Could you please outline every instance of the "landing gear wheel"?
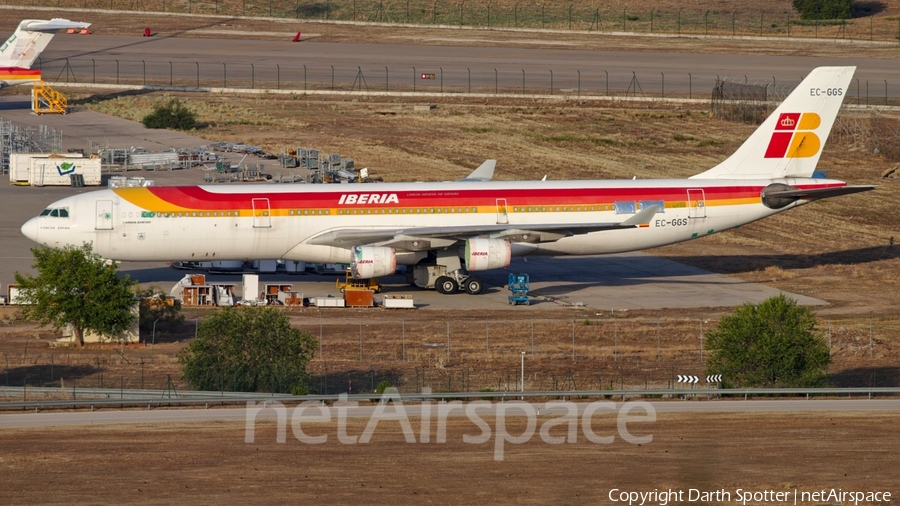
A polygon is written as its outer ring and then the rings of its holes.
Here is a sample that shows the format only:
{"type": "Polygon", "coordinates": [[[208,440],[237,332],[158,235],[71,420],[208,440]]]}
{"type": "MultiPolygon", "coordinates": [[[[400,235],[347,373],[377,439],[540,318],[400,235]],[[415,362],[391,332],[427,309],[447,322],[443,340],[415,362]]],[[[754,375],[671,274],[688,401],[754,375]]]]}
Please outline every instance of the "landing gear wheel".
{"type": "Polygon", "coordinates": [[[476,295],[480,294],[483,290],[483,284],[481,280],[477,278],[473,277],[469,277],[463,282],[465,292],[472,295],[476,295]]]}
{"type": "Polygon", "coordinates": [[[445,294],[452,294],[458,291],[459,286],[455,279],[447,276],[442,276],[437,278],[435,282],[435,288],[438,293],[445,294]]]}

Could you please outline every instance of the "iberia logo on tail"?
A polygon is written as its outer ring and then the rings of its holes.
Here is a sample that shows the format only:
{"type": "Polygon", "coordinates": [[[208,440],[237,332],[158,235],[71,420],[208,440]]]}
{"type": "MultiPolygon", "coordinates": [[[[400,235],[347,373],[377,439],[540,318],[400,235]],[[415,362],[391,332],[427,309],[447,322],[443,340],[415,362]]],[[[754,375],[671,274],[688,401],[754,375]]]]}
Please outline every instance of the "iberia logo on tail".
{"type": "Polygon", "coordinates": [[[778,118],[775,129],[765,154],[765,158],[804,158],[811,157],[817,154],[822,146],[819,138],[813,131],[821,125],[821,119],[818,114],[809,112],[804,113],[782,113],[778,118]]]}

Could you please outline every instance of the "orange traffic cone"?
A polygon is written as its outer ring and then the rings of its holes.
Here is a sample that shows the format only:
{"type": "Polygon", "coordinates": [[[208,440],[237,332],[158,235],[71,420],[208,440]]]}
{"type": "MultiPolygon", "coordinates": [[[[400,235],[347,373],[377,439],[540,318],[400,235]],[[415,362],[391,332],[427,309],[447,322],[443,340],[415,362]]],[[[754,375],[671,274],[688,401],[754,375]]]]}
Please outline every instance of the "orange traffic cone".
{"type": "Polygon", "coordinates": [[[300,39],[302,34],[301,30],[300,32],[299,30],[292,40],[293,42],[297,42],[301,40],[300,39]]]}

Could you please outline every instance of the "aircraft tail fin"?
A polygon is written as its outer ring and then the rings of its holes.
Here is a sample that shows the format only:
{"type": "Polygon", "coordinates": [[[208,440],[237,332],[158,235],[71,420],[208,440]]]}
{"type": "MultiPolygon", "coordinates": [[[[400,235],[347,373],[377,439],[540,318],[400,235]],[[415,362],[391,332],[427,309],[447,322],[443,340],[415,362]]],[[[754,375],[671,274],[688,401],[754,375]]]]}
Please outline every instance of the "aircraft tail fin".
{"type": "Polygon", "coordinates": [[[489,181],[492,179],[497,160],[489,159],[484,162],[477,168],[465,178],[458,181],[489,181]]]}
{"type": "Polygon", "coordinates": [[[50,20],[22,20],[13,34],[0,48],[0,67],[30,68],[41,52],[45,49],[57,31],[64,29],[81,29],[89,27],[91,23],[75,22],[65,19],[55,18],[50,20]]]}
{"type": "Polygon", "coordinates": [[[743,179],[773,179],[789,177],[812,177],[824,146],[841,106],[855,71],[855,67],[820,67],[813,70],[739,148],[727,159],[711,169],[692,177],[692,179],[712,179],[716,178],[743,179]]]}

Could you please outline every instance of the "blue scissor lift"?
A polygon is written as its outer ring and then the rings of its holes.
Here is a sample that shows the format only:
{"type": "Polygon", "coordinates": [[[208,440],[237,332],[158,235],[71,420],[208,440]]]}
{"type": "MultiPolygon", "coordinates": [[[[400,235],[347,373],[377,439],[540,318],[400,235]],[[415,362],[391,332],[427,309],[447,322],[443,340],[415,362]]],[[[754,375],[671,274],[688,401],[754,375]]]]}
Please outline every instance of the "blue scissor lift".
{"type": "Polygon", "coordinates": [[[516,274],[510,273],[508,279],[508,287],[512,294],[508,298],[508,303],[512,305],[516,305],[520,304],[529,305],[530,301],[527,295],[530,288],[529,275],[525,273],[516,274]]]}

